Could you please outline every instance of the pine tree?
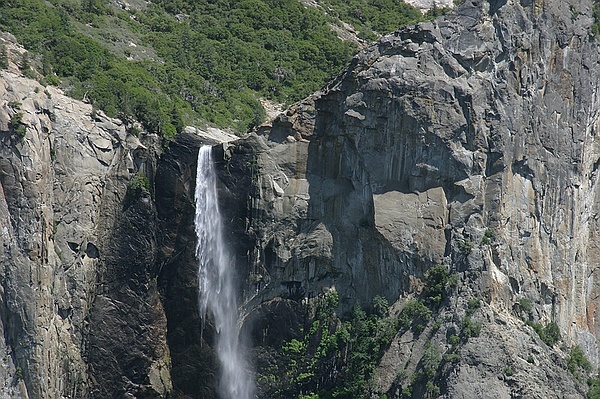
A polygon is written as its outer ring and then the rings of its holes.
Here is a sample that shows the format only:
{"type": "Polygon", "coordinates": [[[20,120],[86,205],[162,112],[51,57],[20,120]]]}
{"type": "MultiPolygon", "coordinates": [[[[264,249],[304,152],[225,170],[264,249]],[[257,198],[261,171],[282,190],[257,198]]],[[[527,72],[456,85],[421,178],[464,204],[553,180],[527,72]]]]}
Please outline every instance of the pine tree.
{"type": "Polygon", "coordinates": [[[29,56],[28,52],[24,52],[22,56],[21,62],[20,65],[20,70],[23,72],[25,72],[31,68],[30,59],[29,61],[29,56]]]}
{"type": "Polygon", "coordinates": [[[24,52],[22,56],[22,59],[20,65],[20,69],[25,77],[27,77],[33,79],[35,78],[35,73],[31,67],[31,64],[28,52],[24,52]]]}
{"type": "Polygon", "coordinates": [[[7,49],[6,45],[2,44],[0,47],[0,69],[8,69],[9,65],[9,62],[7,49]]]}

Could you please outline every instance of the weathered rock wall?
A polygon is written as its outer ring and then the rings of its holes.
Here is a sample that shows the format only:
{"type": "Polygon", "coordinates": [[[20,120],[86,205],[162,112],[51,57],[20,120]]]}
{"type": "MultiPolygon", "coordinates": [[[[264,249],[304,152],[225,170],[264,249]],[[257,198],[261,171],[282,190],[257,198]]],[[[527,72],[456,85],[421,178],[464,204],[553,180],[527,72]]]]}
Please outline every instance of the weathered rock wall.
{"type": "MultiPolygon", "coordinates": [[[[0,72],[0,238],[1,291],[0,312],[2,329],[0,375],[2,397],[58,398],[115,397],[165,397],[171,390],[168,347],[166,341],[166,322],[156,283],[156,212],[150,190],[128,190],[128,184],[137,172],[153,176],[160,146],[156,137],[144,136],[144,143],[128,133],[121,122],[107,117],[87,104],[69,98],[53,87],[43,87],[37,82],[17,74],[18,70],[11,61],[10,70],[0,72]]],[[[9,41],[9,51],[13,55],[24,51],[9,41]]]]}
{"type": "MultiPolygon", "coordinates": [[[[498,398],[525,392],[527,397],[580,397],[582,390],[562,368],[561,354],[545,348],[538,364],[561,379],[562,394],[547,388],[549,381],[527,375],[528,362],[520,364],[517,337],[532,331],[520,318],[544,324],[554,322],[559,326],[565,346],[580,344],[594,365],[599,362],[597,342],[600,332],[596,326],[598,246],[598,116],[599,52],[590,28],[593,21],[590,1],[468,1],[447,16],[390,34],[357,55],[348,69],[323,91],[289,110],[241,144],[254,147],[252,188],[240,207],[248,206],[246,233],[255,244],[249,255],[253,266],[246,284],[246,312],[264,314],[275,298],[310,298],[333,286],[339,291],[343,310],[380,294],[399,301],[420,290],[420,279],[431,265],[444,264],[462,277],[453,313],[461,315],[462,298],[483,297],[485,305],[477,316],[487,323],[485,354],[473,361],[477,339],[465,346],[465,353],[471,353],[458,377],[447,376],[449,397],[479,397],[474,383],[490,378],[489,368],[500,367],[493,353],[523,372],[523,378],[502,385],[498,398]],[[525,313],[519,303],[533,304],[525,313]]],[[[394,359],[402,365],[411,357],[394,359]]]]}
{"type": "MultiPolygon", "coordinates": [[[[593,22],[591,1],[471,1],[464,3],[448,16],[388,35],[356,56],[350,65],[329,87],[291,108],[244,140],[216,147],[220,172],[220,197],[243,293],[244,327],[257,345],[276,346],[297,335],[305,317],[303,304],[334,286],[340,295],[339,314],[380,294],[395,303],[396,312],[422,289],[422,278],[433,265],[442,264],[461,278],[455,292],[420,336],[409,331],[397,335],[381,360],[372,387],[373,394],[399,397],[428,347],[460,356],[456,362],[438,367],[435,379],[446,398],[582,397],[586,388],[564,369],[568,348],[578,343],[595,366],[599,363],[596,326],[598,245],[598,114],[599,52],[590,28],[593,22]],[[558,324],[562,337],[561,345],[546,346],[524,321],[558,324]],[[456,349],[447,338],[460,333],[467,316],[482,324],[481,334],[464,339],[456,349]],[[467,312],[469,299],[481,301],[481,307],[467,312]]],[[[0,226],[1,304],[0,376],[2,397],[166,397],[171,391],[183,396],[213,398],[216,379],[210,320],[203,332],[197,309],[193,192],[197,149],[204,140],[190,134],[180,136],[162,156],[155,136],[131,137],[120,122],[21,76],[14,66],[0,73],[0,226]],[[148,186],[127,186],[139,172],[150,177],[148,186]]],[[[416,387],[413,396],[425,395],[424,387],[416,387]]]]}

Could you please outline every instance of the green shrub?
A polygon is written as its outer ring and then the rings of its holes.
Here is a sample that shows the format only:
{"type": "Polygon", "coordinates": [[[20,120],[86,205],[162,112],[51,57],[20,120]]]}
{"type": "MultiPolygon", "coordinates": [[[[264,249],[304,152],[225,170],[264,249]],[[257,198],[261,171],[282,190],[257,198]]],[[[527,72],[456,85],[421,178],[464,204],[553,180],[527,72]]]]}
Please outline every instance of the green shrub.
{"type": "Polygon", "coordinates": [[[414,300],[409,300],[406,304],[398,316],[398,320],[399,326],[406,329],[411,328],[414,334],[419,335],[425,328],[432,316],[432,311],[420,301],[414,300]]]}
{"type": "Polygon", "coordinates": [[[145,174],[141,173],[137,173],[132,179],[129,183],[127,189],[127,196],[130,198],[136,198],[141,196],[145,196],[150,194],[150,183],[148,178],[145,174]]]}
{"type": "Polygon", "coordinates": [[[448,343],[453,347],[457,346],[458,345],[460,341],[460,337],[458,335],[454,334],[448,338],[448,343]]]}
{"type": "Polygon", "coordinates": [[[440,7],[434,2],[432,8],[426,12],[425,17],[428,19],[434,19],[451,11],[451,8],[447,7],[440,7]]]}
{"type": "Polygon", "coordinates": [[[578,376],[582,372],[587,373],[591,368],[591,364],[583,352],[581,348],[577,345],[572,348],[569,355],[567,359],[567,368],[573,375],[578,376]]]}
{"type": "Polygon", "coordinates": [[[594,23],[593,23],[591,28],[593,36],[594,35],[598,35],[600,32],[600,1],[598,0],[594,0],[593,13],[594,23]]]}
{"type": "Polygon", "coordinates": [[[495,232],[492,230],[488,228],[484,233],[484,235],[482,238],[482,244],[487,245],[488,245],[491,243],[495,236],[495,232]]]}
{"type": "Polygon", "coordinates": [[[479,336],[482,328],[482,323],[474,321],[467,315],[463,320],[461,331],[461,334],[464,339],[466,339],[479,336]]]}
{"type": "Polygon", "coordinates": [[[557,324],[553,322],[548,323],[545,326],[540,323],[525,322],[530,325],[536,332],[542,341],[548,346],[552,346],[558,342],[561,338],[560,330],[557,324]]]}
{"type": "Polygon", "coordinates": [[[60,79],[57,75],[52,73],[45,76],[44,78],[47,85],[56,86],[60,85],[60,79]]]}
{"type": "Polygon", "coordinates": [[[468,237],[458,241],[458,245],[459,251],[463,256],[468,256],[471,252],[473,248],[473,243],[471,239],[468,237]]]}
{"type": "Polygon", "coordinates": [[[383,34],[391,32],[405,25],[417,22],[424,19],[422,14],[418,10],[404,2],[391,0],[324,0],[319,2],[327,9],[329,14],[351,24],[358,32],[359,37],[368,40],[375,40],[378,34],[383,34]]]}
{"type": "Polygon", "coordinates": [[[7,48],[5,44],[1,44],[3,45],[0,45],[0,69],[8,69],[9,65],[9,61],[7,48]]]}
{"type": "Polygon", "coordinates": [[[422,295],[426,302],[434,309],[438,309],[448,295],[448,290],[456,286],[457,282],[457,275],[451,275],[446,266],[442,265],[437,265],[428,270],[425,276],[425,286],[422,295]]]}
{"type": "Polygon", "coordinates": [[[528,297],[524,297],[526,298],[520,298],[518,302],[520,308],[524,311],[528,313],[532,311],[534,303],[533,299],[528,297]]]}
{"type": "Polygon", "coordinates": [[[13,114],[9,122],[9,131],[17,136],[21,140],[23,140],[26,134],[26,130],[27,126],[22,120],[23,118],[23,114],[19,112],[20,113],[13,114]]]}
{"type": "Polygon", "coordinates": [[[373,311],[376,314],[380,317],[385,317],[389,315],[389,304],[387,298],[377,295],[372,299],[372,303],[373,311]]]}
{"type": "Polygon", "coordinates": [[[435,382],[435,377],[440,366],[443,358],[437,345],[431,343],[427,343],[422,357],[419,362],[417,372],[412,377],[409,388],[405,392],[403,389],[403,398],[410,398],[415,390],[415,388],[425,388],[425,397],[437,398],[440,394],[441,391],[439,387],[435,382]]]}
{"type": "MultiPolygon", "coordinates": [[[[382,297],[374,298],[369,313],[356,304],[344,322],[334,313],[340,302],[336,290],[332,290],[317,302],[314,317],[308,328],[302,331],[301,336],[283,343],[280,352],[281,364],[275,368],[267,368],[260,371],[256,381],[260,383],[264,381],[266,385],[260,386],[269,392],[264,397],[298,397],[300,394],[326,398],[356,398],[363,397],[375,370],[377,363],[398,331],[398,320],[387,315],[387,301],[382,297]]],[[[422,305],[427,313],[431,311],[422,305]]]]}
{"type": "Polygon", "coordinates": [[[470,316],[471,315],[478,309],[481,307],[481,303],[479,299],[475,298],[471,298],[467,301],[467,305],[466,314],[470,316]]]}
{"type": "Polygon", "coordinates": [[[600,376],[597,376],[589,379],[588,382],[589,389],[587,394],[586,397],[588,399],[600,399],[600,376]]]}
{"type": "Polygon", "coordinates": [[[443,359],[445,361],[449,363],[456,363],[460,362],[461,358],[460,354],[451,352],[449,353],[444,354],[443,359]]]}

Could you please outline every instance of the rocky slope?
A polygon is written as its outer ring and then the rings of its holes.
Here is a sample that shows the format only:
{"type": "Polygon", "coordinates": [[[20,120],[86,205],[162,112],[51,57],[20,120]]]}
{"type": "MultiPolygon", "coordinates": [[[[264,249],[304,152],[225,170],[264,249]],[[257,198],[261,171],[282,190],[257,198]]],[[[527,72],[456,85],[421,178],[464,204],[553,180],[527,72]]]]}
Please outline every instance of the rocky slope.
{"type": "MultiPolygon", "coordinates": [[[[258,376],[265,376],[264,360],[288,340],[300,337],[313,305],[334,287],[340,297],[339,317],[358,303],[366,306],[377,294],[388,298],[394,317],[419,299],[430,306],[431,317],[418,328],[400,328],[379,358],[365,396],[475,398],[584,398],[586,369],[568,371],[569,352],[578,344],[596,369],[599,364],[596,326],[598,246],[598,97],[600,55],[592,31],[592,1],[472,0],[442,18],[388,35],[356,56],[350,66],[323,91],[294,106],[247,138],[213,147],[220,171],[220,194],[239,271],[245,330],[254,340],[258,376]],[[443,265],[453,278],[439,303],[423,296],[432,291],[424,281],[436,265],[443,265]],[[556,325],[562,339],[549,341],[542,330],[556,325]]],[[[187,131],[165,150],[154,135],[132,136],[121,122],[21,75],[13,63],[8,71],[0,71],[0,234],[2,358],[0,370],[2,397],[190,397],[215,398],[215,366],[210,319],[203,333],[198,315],[194,252],[193,198],[197,148],[212,139],[187,131]]],[[[265,378],[259,382],[259,392],[269,392],[265,378]]],[[[10,43],[12,52],[23,51],[10,43]]]]}

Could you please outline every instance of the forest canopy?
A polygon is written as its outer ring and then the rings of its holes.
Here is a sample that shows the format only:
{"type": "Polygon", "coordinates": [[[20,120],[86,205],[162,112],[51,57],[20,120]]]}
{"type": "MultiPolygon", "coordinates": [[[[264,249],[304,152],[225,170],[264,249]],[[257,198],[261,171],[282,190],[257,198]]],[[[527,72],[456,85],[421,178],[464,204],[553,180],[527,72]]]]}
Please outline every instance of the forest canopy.
{"type": "Polygon", "coordinates": [[[140,121],[145,128],[170,138],[187,124],[208,123],[242,133],[263,121],[266,115],[259,98],[286,104],[294,102],[317,90],[342,70],[357,49],[356,43],[340,40],[330,27],[342,20],[353,24],[361,37],[368,40],[423,18],[419,11],[399,0],[326,0],[319,2],[320,7],[307,7],[297,0],[157,0],[151,3],[135,0],[130,3],[104,0],[2,0],[0,4],[0,30],[12,33],[31,52],[36,55],[37,69],[47,83],[59,83],[73,97],[88,100],[111,116],[140,121]]]}

